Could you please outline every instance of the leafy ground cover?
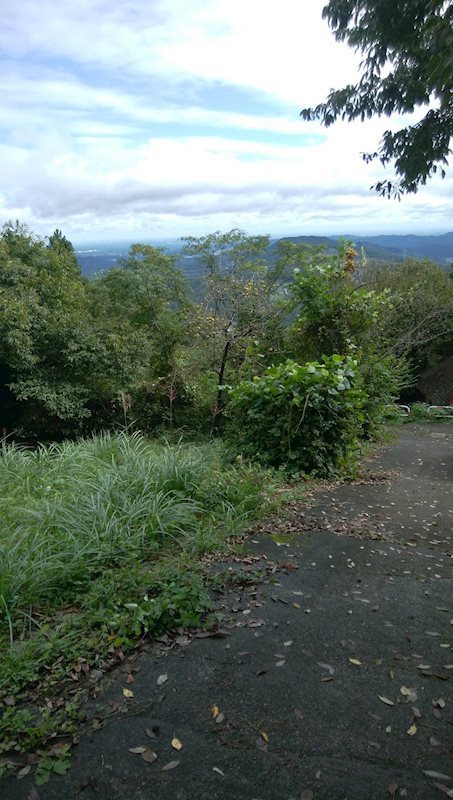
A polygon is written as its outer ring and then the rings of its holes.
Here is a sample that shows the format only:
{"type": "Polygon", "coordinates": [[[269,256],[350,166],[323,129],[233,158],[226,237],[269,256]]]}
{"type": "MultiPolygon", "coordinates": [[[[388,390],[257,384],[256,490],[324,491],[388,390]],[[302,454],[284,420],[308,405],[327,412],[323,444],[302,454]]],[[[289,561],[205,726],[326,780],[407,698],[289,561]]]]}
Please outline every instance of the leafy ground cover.
{"type": "MultiPolygon", "coordinates": [[[[269,474],[232,459],[221,443],[193,444],[151,442],[142,435],[111,434],[29,450],[5,445],[0,458],[0,514],[3,522],[0,537],[0,646],[2,661],[0,692],[3,714],[0,724],[0,755],[41,746],[45,741],[70,734],[78,723],[78,684],[83,677],[94,678],[124,652],[134,646],[147,632],[158,634],[171,628],[197,626],[211,608],[207,568],[200,559],[204,553],[225,551],[228,539],[271,504],[265,489],[271,489],[269,474]]],[[[45,780],[55,764],[64,769],[59,748],[53,758],[38,758],[45,780]]],[[[3,770],[11,765],[10,757],[4,757],[3,770]]]]}
{"type": "Polygon", "coordinates": [[[390,423],[404,424],[413,423],[453,423],[453,414],[451,407],[443,406],[433,407],[426,403],[419,402],[409,405],[410,413],[406,413],[400,406],[388,406],[386,410],[387,421],[390,423]]]}

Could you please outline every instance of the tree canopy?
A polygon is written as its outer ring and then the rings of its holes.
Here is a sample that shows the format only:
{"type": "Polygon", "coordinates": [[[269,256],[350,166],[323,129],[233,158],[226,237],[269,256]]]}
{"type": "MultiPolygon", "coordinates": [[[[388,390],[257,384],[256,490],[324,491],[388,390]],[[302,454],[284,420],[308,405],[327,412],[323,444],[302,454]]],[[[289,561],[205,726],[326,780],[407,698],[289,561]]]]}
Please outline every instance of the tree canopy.
{"type": "MultiPolygon", "coordinates": [[[[89,280],[81,274],[74,249],[60,230],[42,240],[18,222],[6,224],[0,232],[0,428],[4,435],[32,441],[82,435],[101,429],[138,427],[147,432],[166,429],[219,433],[246,428],[241,410],[235,422],[234,387],[244,385],[240,407],[247,416],[249,399],[260,399],[254,384],[263,377],[263,409],[275,414],[268,402],[280,381],[290,381],[280,398],[285,406],[292,389],[299,398],[312,381],[306,362],[318,363],[324,388],[317,400],[336,396],[329,382],[353,359],[361,435],[374,435],[382,420],[386,404],[419,373],[450,352],[453,308],[453,281],[440,267],[428,261],[412,260],[401,265],[368,263],[363,253],[361,261],[352,247],[344,243],[336,254],[292,240],[271,243],[268,236],[251,236],[243,231],[216,232],[199,238],[184,237],[183,266],[199,274],[194,293],[174,257],[147,244],[133,244],[126,258],[89,280]]],[[[271,426],[275,442],[287,434],[255,408],[264,444],[271,426]]],[[[291,413],[283,422],[297,436],[300,417],[291,413]]],[[[338,407],[331,404],[334,441],[338,407]]]]}
{"type": "Polygon", "coordinates": [[[361,76],[357,83],[329,93],[326,101],[313,108],[302,109],[301,116],[307,120],[320,119],[327,128],[338,119],[349,121],[399,113],[410,113],[419,107],[430,106],[423,119],[394,132],[386,130],[376,152],[363,154],[366,163],[378,158],[383,165],[394,162],[395,178],[380,181],[373,186],[381,195],[388,196],[413,193],[438,171],[444,178],[453,132],[453,5],[443,0],[331,0],[322,11],[338,41],[344,41],[364,55],[361,65],[361,76]]]}

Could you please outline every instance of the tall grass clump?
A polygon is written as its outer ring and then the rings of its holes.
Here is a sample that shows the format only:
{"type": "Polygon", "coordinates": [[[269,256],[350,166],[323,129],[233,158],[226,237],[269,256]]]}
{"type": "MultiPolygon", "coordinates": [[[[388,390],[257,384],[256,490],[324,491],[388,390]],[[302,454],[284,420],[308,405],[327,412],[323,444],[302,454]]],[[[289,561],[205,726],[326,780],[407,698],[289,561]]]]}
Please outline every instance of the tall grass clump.
{"type": "Polygon", "coordinates": [[[192,444],[152,442],[139,435],[105,433],[89,439],[27,450],[13,445],[4,445],[0,455],[0,511],[2,522],[0,533],[0,624],[3,628],[3,636],[11,642],[24,619],[33,620],[44,611],[48,613],[63,608],[85,593],[89,595],[108,572],[155,561],[171,553],[185,554],[188,558],[220,542],[248,519],[260,506],[260,485],[253,470],[232,465],[221,443],[192,444]]]}

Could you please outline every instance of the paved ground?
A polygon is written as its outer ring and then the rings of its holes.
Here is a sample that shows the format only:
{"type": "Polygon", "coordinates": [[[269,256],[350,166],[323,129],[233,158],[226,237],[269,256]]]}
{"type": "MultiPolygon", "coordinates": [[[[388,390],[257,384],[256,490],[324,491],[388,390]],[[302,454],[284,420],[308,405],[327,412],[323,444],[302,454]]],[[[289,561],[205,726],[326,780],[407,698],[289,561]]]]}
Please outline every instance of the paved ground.
{"type": "Polygon", "coordinates": [[[453,491],[453,426],[403,427],[398,444],[385,449],[369,467],[370,474],[360,483],[322,490],[313,497],[311,508],[294,506],[283,523],[251,536],[250,551],[280,565],[265,583],[232,591],[221,601],[231,609],[225,637],[185,640],[161,657],[148,653],[137,657],[133,683],[127,684],[124,670],[106,680],[97,704],[87,714],[101,729],[83,736],[75,749],[72,770],[31,794],[29,778],[2,782],[0,796],[6,800],[64,800],[79,797],[85,800],[302,800],[384,800],[403,797],[416,800],[453,796],[453,629],[453,491]],[[151,764],[129,748],[151,748],[159,758],[151,764]],[[132,689],[135,697],[125,700],[122,688],[132,689]],[[178,752],[171,746],[173,736],[183,744],[178,752]],[[159,676],[168,678],[158,686],[159,676]]]}

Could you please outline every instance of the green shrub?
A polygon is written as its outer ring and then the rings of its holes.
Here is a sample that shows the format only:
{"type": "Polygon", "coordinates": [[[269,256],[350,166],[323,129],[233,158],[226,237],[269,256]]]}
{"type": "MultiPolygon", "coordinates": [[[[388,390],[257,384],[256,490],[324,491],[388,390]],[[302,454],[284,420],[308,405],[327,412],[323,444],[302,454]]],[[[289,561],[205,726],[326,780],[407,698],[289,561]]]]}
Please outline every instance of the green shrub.
{"type": "Polygon", "coordinates": [[[354,460],[363,419],[362,409],[365,397],[357,377],[357,362],[351,358],[334,355],[319,362],[311,362],[301,365],[291,361],[267,369],[261,377],[243,381],[235,388],[230,390],[231,403],[229,407],[230,435],[242,453],[266,465],[285,468],[292,472],[302,472],[322,476],[331,476],[341,471],[354,460]]]}
{"type": "Polygon", "coordinates": [[[405,418],[405,422],[439,422],[451,420],[452,416],[452,412],[449,408],[440,406],[435,408],[430,412],[429,410],[430,406],[428,403],[417,402],[411,405],[411,413],[405,418]]]}
{"type": "Polygon", "coordinates": [[[360,361],[360,375],[365,395],[365,401],[362,409],[364,417],[363,424],[363,434],[366,439],[378,439],[389,416],[389,408],[396,400],[403,386],[410,381],[409,367],[406,359],[402,356],[387,355],[379,357],[371,356],[368,361],[360,361]]]}

